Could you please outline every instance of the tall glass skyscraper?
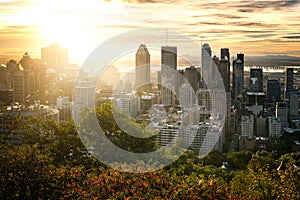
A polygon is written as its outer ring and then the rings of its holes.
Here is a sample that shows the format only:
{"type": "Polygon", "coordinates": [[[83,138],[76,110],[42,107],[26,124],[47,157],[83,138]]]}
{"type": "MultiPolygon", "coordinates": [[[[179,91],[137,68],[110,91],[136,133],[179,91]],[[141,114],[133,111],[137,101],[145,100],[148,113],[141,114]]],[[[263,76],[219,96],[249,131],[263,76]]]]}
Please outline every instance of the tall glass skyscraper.
{"type": "Polygon", "coordinates": [[[163,46],[161,49],[161,83],[162,85],[161,90],[162,104],[169,105],[174,105],[175,103],[175,98],[176,94],[174,93],[178,93],[177,74],[177,47],[173,46],[163,46]]]}
{"type": "Polygon", "coordinates": [[[146,46],[147,45],[141,44],[139,48],[136,53],[136,62],[135,60],[136,66],[136,70],[135,85],[135,89],[140,92],[149,92],[151,91],[150,74],[150,55],[146,46]]]}

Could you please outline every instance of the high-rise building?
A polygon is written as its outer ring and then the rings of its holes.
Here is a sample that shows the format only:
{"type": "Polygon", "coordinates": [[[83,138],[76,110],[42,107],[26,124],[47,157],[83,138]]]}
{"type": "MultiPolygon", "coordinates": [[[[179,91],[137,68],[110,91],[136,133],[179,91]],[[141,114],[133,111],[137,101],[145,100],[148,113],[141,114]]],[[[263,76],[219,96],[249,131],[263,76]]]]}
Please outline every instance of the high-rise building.
{"type": "Polygon", "coordinates": [[[177,47],[173,46],[163,46],[161,50],[161,79],[160,79],[162,87],[161,88],[161,92],[162,104],[169,105],[174,105],[175,103],[175,99],[177,91],[178,93],[177,74],[177,47]]]}
{"type": "Polygon", "coordinates": [[[256,128],[255,126],[256,131],[254,132],[256,132],[256,136],[261,137],[268,137],[268,132],[266,130],[266,118],[261,115],[259,115],[258,117],[257,115],[256,122],[256,128]]]}
{"type": "Polygon", "coordinates": [[[281,122],[281,125],[282,131],[283,129],[288,127],[288,108],[285,102],[277,102],[276,105],[276,118],[279,118],[281,122]]]}
{"type": "Polygon", "coordinates": [[[233,98],[236,98],[241,96],[243,91],[244,81],[244,61],[240,59],[244,59],[244,54],[238,54],[239,59],[238,57],[237,59],[233,61],[233,98]]]}
{"type": "Polygon", "coordinates": [[[93,83],[89,81],[78,81],[76,87],[75,85],[74,100],[75,101],[74,103],[79,105],[83,105],[87,107],[92,108],[95,106],[95,85],[91,84],[93,83]]]}
{"type": "Polygon", "coordinates": [[[42,62],[48,66],[50,68],[55,68],[60,69],[68,66],[68,49],[66,48],[62,48],[57,44],[52,44],[48,47],[41,48],[41,58],[42,62]]]}
{"type": "Polygon", "coordinates": [[[238,53],[237,55],[237,59],[241,60],[241,61],[244,66],[244,54],[242,53],[238,53]]]}
{"type": "Polygon", "coordinates": [[[276,138],[280,136],[281,136],[281,122],[280,118],[272,117],[268,117],[268,131],[269,135],[267,136],[272,137],[276,137],[276,138]]]}
{"type": "Polygon", "coordinates": [[[200,69],[193,67],[195,66],[190,66],[190,67],[185,69],[184,77],[185,77],[192,87],[195,92],[197,92],[197,90],[198,90],[201,77],[200,76],[200,69]]]}
{"type": "Polygon", "coordinates": [[[241,121],[241,135],[249,136],[253,136],[254,132],[254,116],[252,115],[248,116],[242,116],[241,121]]]}
{"type": "Polygon", "coordinates": [[[267,85],[267,98],[274,102],[279,102],[281,99],[281,86],[279,81],[277,80],[268,80],[267,85]]]}
{"type": "Polygon", "coordinates": [[[136,96],[132,93],[118,93],[113,95],[116,105],[119,109],[123,110],[133,117],[136,117],[140,109],[139,102],[137,96],[136,96]]]}
{"type": "Polygon", "coordinates": [[[33,62],[28,53],[26,52],[23,56],[19,63],[19,69],[13,71],[12,85],[13,87],[13,102],[16,102],[24,104],[29,104],[33,102],[32,96],[36,94],[36,75],[33,69],[33,62]]]}
{"type": "Polygon", "coordinates": [[[289,99],[289,97],[293,94],[298,94],[299,96],[299,92],[295,89],[294,88],[293,83],[294,79],[293,74],[294,72],[293,68],[286,68],[285,75],[285,99],[289,99]]]}
{"type": "Polygon", "coordinates": [[[224,84],[226,92],[229,92],[230,90],[230,53],[228,48],[221,48],[221,54],[220,67],[219,71],[226,72],[223,74],[222,72],[221,75],[223,79],[224,84]],[[227,65],[227,67],[225,67],[225,62],[227,65]]]}
{"type": "Polygon", "coordinates": [[[289,99],[289,115],[292,116],[298,116],[299,112],[299,96],[296,94],[292,94],[289,99]]]}
{"type": "Polygon", "coordinates": [[[225,59],[229,61],[230,63],[230,53],[228,48],[221,48],[221,59],[225,59]]]}
{"type": "Polygon", "coordinates": [[[159,143],[162,147],[168,147],[174,145],[175,142],[179,135],[180,130],[179,127],[180,126],[174,125],[164,124],[161,126],[156,126],[155,128],[159,130],[159,133],[157,135],[157,139],[159,143]]]}
{"type": "Polygon", "coordinates": [[[228,68],[228,60],[222,59],[220,61],[220,65],[218,66],[220,74],[222,78],[224,86],[225,91],[228,92],[229,90],[229,77],[227,72],[228,68]]]}
{"type": "Polygon", "coordinates": [[[149,92],[151,91],[150,76],[150,55],[146,46],[147,45],[141,44],[139,47],[139,48],[136,53],[136,62],[135,60],[136,66],[136,70],[135,85],[135,89],[140,92],[149,92]]]}
{"type": "Polygon", "coordinates": [[[210,45],[206,43],[202,45],[201,56],[201,72],[202,80],[206,82],[206,85],[211,85],[211,79],[212,81],[211,74],[212,76],[211,62],[211,58],[212,54],[211,47],[209,46],[210,45]]]}
{"type": "Polygon", "coordinates": [[[249,87],[249,91],[252,92],[263,92],[263,73],[262,69],[250,69],[250,74],[249,87]]]}
{"type": "Polygon", "coordinates": [[[185,83],[181,85],[179,89],[179,101],[180,105],[182,105],[184,107],[188,107],[192,106],[195,102],[195,94],[192,87],[189,87],[191,86],[187,83],[185,83]]]}

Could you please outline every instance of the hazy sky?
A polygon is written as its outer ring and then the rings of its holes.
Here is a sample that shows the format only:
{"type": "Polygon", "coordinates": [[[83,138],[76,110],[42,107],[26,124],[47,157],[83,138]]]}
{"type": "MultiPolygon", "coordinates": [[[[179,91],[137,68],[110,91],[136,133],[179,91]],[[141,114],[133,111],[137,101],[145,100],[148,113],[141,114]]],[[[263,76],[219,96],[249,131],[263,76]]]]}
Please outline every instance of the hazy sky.
{"type": "MultiPolygon", "coordinates": [[[[300,56],[300,0],[254,0],[250,1],[242,0],[200,0],[184,1],[162,0],[104,1],[96,0],[0,0],[0,55],[7,54],[22,55],[27,50],[34,58],[40,58],[40,48],[55,42],[69,49],[70,62],[81,63],[91,51],[104,41],[113,36],[128,30],[147,27],[156,28],[167,28],[187,35],[200,44],[202,37],[203,42],[209,43],[213,50],[214,54],[219,55],[220,47],[228,47],[233,55],[240,52],[250,55],[283,54],[300,56]]],[[[172,45],[172,37],[168,41],[172,45]]]]}

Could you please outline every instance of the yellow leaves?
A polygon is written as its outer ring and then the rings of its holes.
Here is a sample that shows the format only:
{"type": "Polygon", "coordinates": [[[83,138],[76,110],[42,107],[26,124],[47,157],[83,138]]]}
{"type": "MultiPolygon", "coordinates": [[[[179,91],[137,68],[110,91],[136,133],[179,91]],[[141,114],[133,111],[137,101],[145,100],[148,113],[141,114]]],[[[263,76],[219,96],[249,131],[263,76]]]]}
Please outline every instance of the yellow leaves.
{"type": "Polygon", "coordinates": [[[143,184],[146,188],[147,187],[149,186],[149,183],[146,181],[144,181],[143,184]]]}
{"type": "Polygon", "coordinates": [[[214,182],[212,179],[208,182],[208,186],[213,186],[214,182]]]}

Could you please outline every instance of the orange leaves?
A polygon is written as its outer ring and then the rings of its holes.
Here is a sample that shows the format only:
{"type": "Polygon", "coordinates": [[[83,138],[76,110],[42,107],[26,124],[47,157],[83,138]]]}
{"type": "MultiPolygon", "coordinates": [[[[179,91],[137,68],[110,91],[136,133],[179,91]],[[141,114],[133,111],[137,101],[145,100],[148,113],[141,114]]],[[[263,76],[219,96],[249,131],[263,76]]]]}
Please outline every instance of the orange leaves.
{"type": "Polygon", "coordinates": [[[148,187],[149,185],[150,184],[146,181],[144,182],[143,183],[144,187],[148,187]]]}

